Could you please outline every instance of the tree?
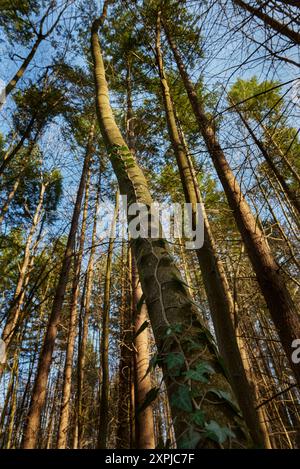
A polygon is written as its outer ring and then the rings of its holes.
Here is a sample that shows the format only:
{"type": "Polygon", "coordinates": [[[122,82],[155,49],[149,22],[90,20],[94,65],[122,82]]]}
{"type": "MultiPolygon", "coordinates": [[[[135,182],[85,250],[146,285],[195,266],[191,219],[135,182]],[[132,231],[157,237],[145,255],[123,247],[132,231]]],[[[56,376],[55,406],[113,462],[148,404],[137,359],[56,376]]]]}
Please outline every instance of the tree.
{"type": "Polygon", "coordinates": [[[22,444],[22,448],[34,448],[37,440],[37,431],[39,427],[42,409],[45,402],[47,381],[50,369],[57,330],[69,274],[75,238],[81,206],[83,195],[86,183],[86,179],[92,153],[94,134],[94,123],[92,123],[88,137],[85,157],[80,181],[73,213],[72,220],[65,252],[60,274],[56,290],[48,325],[40,358],[39,366],[36,377],[35,384],[32,394],[31,403],[22,444]]]}
{"type": "Polygon", "coordinates": [[[110,237],[108,247],[106,266],[103,303],[102,318],[102,322],[101,349],[100,362],[102,377],[100,400],[100,412],[99,417],[100,425],[99,430],[98,445],[99,449],[105,449],[107,444],[108,425],[109,397],[109,364],[108,360],[109,354],[109,319],[110,297],[111,275],[113,250],[117,218],[119,207],[119,193],[117,192],[116,196],[115,209],[111,227],[110,237]]]}
{"type": "MultiPolygon", "coordinates": [[[[169,254],[166,241],[162,238],[140,238],[132,242],[133,249],[153,329],[157,344],[161,346],[160,353],[164,356],[169,350],[172,357],[179,357],[182,378],[191,370],[189,366],[189,355],[183,331],[188,328],[190,338],[202,336],[205,342],[198,345],[207,349],[208,353],[205,357],[205,365],[211,387],[217,378],[223,390],[230,389],[227,381],[218,364],[218,358],[202,325],[199,321],[191,299],[184,285],[179,272],[175,266],[169,254]],[[180,309],[172,303],[174,298],[183,305],[180,309]],[[172,340],[167,340],[170,333],[172,340]]],[[[105,8],[102,17],[93,22],[91,33],[91,48],[94,65],[94,71],[96,91],[96,107],[99,124],[112,164],[118,180],[121,193],[127,195],[129,204],[135,202],[141,202],[150,208],[152,200],[143,174],[129,150],[115,122],[109,101],[107,83],[105,77],[105,71],[98,36],[98,30],[105,16],[105,8]]],[[[184,440],[190,436],[185,416],[187,411],[192,413],[197,410],[197,405],[191,398],[191,389],[181,382],[170,380],[169,370],[175,366],[172,362],[168,367],[168,357],[163,365],[173,416],[175,428],[179,445],[192,445],[184,440]],[[183,407],[178,404],[177,398],[184,401],[183,407]]],[[[226,428],[228,406],[225,401],[219,406],[211,406],[207,401],[205,408],[205,413],[210,416],[210,422],[220,419],[220,423],[226,428]]],[[[196,433],[197,442],[192,444],[198,445],[201,435],[196,433]]],[[[195,380],[195,387],[200,383],[195,380]]]]}
{"type": "MultiPolygon", "coordinates": [[[[263,433],[260,428],[254,405],[251,388],[247,380],[235,335],[233,323],[235,308],[224,269],[218,257],[215,244],[205,209],[202,208],[204,223],[204,244],[202,248],[197,250],[197,255],[206,290],[219,347],[228,369],[233,388],[254,442],[258,446],[263,445],[263,433]]],[[[185,197],[187,202],[195,205],[192,214],[194,228],[197,223],[196,203],[202,204],[202,199],[191,159],[184,141],[184,135],[180,135],[177,125],[175,112],[166,75],[164,69],[161,48],[161,14],[159,10],[156,31],[156,54],[166,115],[170,138],[176,158],[185,197]]]]}
{"type": "Polygon", "coordinates": [[[101,19],[97,0],[51,2],[28,0],[0,1],[2,88],[17,74],[5,106],[1,108],[0,161],[0,337],[5,337],[7,349],[0,340],[0,448],[142,449],[265,448],[292,449],[300,446],[299,387],[295,377],[299,353],[296,341],[289,343],[299,332],[296,312],[300,302],[299,215],[299,184],[300,180],[297,78],[297,43],[283,31],[295,31],[300,23],[297,2],[242,0],[267,18],[262,18],[233,2],[170,0],[100,2],[104,7],[101,19]],[[116,218],[116,238],[110,232],[116,191],[127,197],[127,211],[116,218]],[[198,229],[200,219],[203,245],[192,245],[186,228],[198,229]],[[54,26],[52,32],[35,47],[35,43],[54,26]],[[177,231],[181,208],[183,233],[177,231]],[[268,19],[278,23],[274,30],[268,19]],[[199,205],[203,216],[197,218],[199,205]]]}

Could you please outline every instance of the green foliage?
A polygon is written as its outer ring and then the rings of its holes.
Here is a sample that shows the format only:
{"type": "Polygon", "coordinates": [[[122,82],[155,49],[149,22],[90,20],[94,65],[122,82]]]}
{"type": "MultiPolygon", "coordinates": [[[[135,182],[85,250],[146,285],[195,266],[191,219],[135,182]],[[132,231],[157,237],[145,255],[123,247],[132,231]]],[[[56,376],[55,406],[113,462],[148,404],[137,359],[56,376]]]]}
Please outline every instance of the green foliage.
{"type": "Polygon", "coordinates": [[[2,134],[0,132],[0,158],[2,158],[4,152],[5,140],[2,134]]]}
{"type": "Polygon", "coordinates": [[[14,99],[17,105],[17,111],[14,116],[14,123],[17,130],[22,134],[26,129],[31,118],[34,118],[35,122],[34,128],[39,129],[54,118],[60,114],[67,114],[68,112],[72,112],[72,107],[66,102],[63,89],[53,84],[46,84],[40,87],[34,84],[23,92],[19,90],[14,95],[14,99]]]}
{"type": "Polygon", "coordinates": [[[181,375],[180,374],[180,370],[182,366],[183,366],[185,362],[185,358],[183,354],[181,353],[170,353],[172,352],[168,353],[164,361],[165,361],[166,364],[169,371],[170,375],[175,376],[181,375]]]}
{"type": "MultiPolygon", "coordinates": [[[[299,156],[300,152],[300,148],[299,133],[297,129],[292,127],[287,127],[285,124],[279,125],[278,124],[271,127],[265,132],[264,137],[265,143],[271,156],[280,170],[286,181],[292,189],[298,192],[300,190],[298,182],[294,178],[290,171],[286,166],[281,155],[284,154],[297,173],[300,174],[300,160],[299,156]]],[[[264,169],[267,170],[266,165],[264,165],[264,169]]]]}
{"type": "Polygon", "coordinates": [[[45,215],[45,221],[52,223],[55,218],[55,212],[62,195],[62,177],[59,169],[54,169],[50,171],[46,171],[43,167],[43,155],[38,145],[32,146],[30,142],[29,145],[22,148],[18,153],[6,171],[3,178],[1,190],[1,194],[5,201],[13,187],[17,178],[19,178],[19,183],[18,188],[12,201],[9,208],[10,216],[10,225],[13,226],[18,224],[22,219],[26,220],[32,216],[36,208],[38,202],[41,184],[45,184],[46,188],[43,203],[43,207],[45,215]]]}
{"type": "Polygon", "coordinates": [[[220,389],[216,389],[212,388],[211,387],[210,392],[216,395],[221,399],[227,402],[230,406],[236,413],[240,415],[240,411],[235,402],[232,396],[227,392],[220,389]]]}
{"type": "Polygon", "coordinates": [[[47,172],[42,175],[47,186],[46,192],[44,200],[44,208],[46,216],[47,223],[51,223],[55,220],[56,213],[55,213],[62,195],[62,176],[60,170],[55,169],[50,172],[47,172]]]}
{"type": "MultiPolygon", "coordinates": [[[[23,238],[23,234],[21,230],[17,228],[13,228],[8,234],[1,234],[0,241],[0,275],[1,293],[5,295],[6,299],[5,303],[7,302],[11,291],[13,290],[18,278],[18,266],[21,261],[23,252],[23,246],[24,242],[23,238]]],[[[5,304],[6,308],[7,304],[5,304]]]]}
{"type": "Polygon", "coordinates": [[[204,383],[207,383],[209,380],[209,376],[215,372],[211,365],[206,362],[197,363],[197,364],[195,369],[190,369],[185,372],[185,376],[190,379],[204,383]]]}
{"type": "Polygon", "coordinates": [[[193,427],[190,427],[188,431],[179,439],[178,444],[178,448],[181,449],[193,449],[197,448],[197,446],[202,437],[201,433],[197,432],[193,427]]]}
{"type": "Polygon", "coordinates": [[[206,431],[205,436],[210,439],[217,442],[217,443],[222,444],[226,441],[227,438],[235,438],[235,434],[227,427],[221,427],[216,421],[212,420],[210,422],[206,423],[205,422],[205,427],[206,431]]]}
{"type": "Polygon", "coordinates": [[[203,411],[199,409],[197,409],[192,415],[192,419],[195,424],[200,427],[203,427],[205,422],[205,415],[203,411]]]}
{"type": "Polygon", "coordinates": [[[261,120],[268,115],[268,121],[275,117],[277,118],[282,110],[283,104],[282,98],[280,92],[280,88],[274,88],[280,83],[273,81],[265,81],[259,82],[257,77],[255,76],[248,80],[238,79],[228,94],[229,98],[229,104],[235,103],[236,104],[241,103],[238,107],[244,113],[247,118],[253,118],[257,120],[261,120]]]}
{"type": "MultiPolygon", "coordinates": [[[[282,153],[299,173],[300,168],[300,161],[299,157],[300,145],[298,134],[298,130],[289,126],[284,111],[286,104],[280,91],[279,83],[274,81],[265,81],[259,82],[255,76],[248,80],[238,79],[229,92],[229,104],[245,101],[237,106],[248,120],[253,119],[258,126],[255,130],[256,135],[262,142],[276,165],[288,183],[295,190],[299,190],[297,181],[294,180],[292,175],[283,160],[282,153]],[[261,136],[258,135],[260,130],[261,136]]],[[[273,177],[273,173],[266,163],[262,163],[259,168],[261,173],[268,172],[270,177],[273,177]]]]}
{"type": "Polygon", "coordinates": [[[183,385],[180,385],[174,393],[172,394],[170,402],[172,406],[176,407],[179,409],[189,413],[193,412],[193,407],[190,390],[187,386],[183,385]]]}
{"type": "Polygon", "coordinates": [[[166,163],[163,167],[159,174],[155,177],[156,181],[155,182],[157,186],[157,190],[164,193],[169,195],[174,203],[179,202],[183,202],[184,198],[183,193],[181,187],[181,182],[178,170],[174,164],[175,163],[166,163]]]}
{"type": "Polygon", "coordinates": [[[165,333],[165,337],[167,337],[178,334],[182,333],[183,329],[183,325],[179,323],[172,323],[174,324],[170,324],[168,328],[167,328],[165,333]]]}
{"type": "Polygon", "coordinates": [[[152,357],[149,362],[149,365],[144,377],[143,376],[143,380],[149,373],[155,369],[155,367],[160,365],[162,361],[163,360],[159,357],[158,353],[155,353],[152,357]]]}
{"type": "Polygon", "coordinates": [[[10,42],[19,41],[26,44],[33,38],[34,33],[32,25],[28,19],[30,15],[34,18],[39,14],[40,9],[43,5],[44,1],[32,0],[0,0],[0,27],[3,28],[10,42]]]}

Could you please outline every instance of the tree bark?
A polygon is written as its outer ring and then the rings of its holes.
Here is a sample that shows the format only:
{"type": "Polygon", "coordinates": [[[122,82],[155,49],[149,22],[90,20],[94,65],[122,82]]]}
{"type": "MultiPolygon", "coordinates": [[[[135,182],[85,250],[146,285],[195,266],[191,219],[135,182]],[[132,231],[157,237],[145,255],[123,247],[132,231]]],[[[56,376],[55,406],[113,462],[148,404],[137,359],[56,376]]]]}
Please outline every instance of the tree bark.
{"type": "MultiPolygon", "coordinates": [[[[141,407],[146,398],[147,393],[151,390],[151,377],[149,371],[149,358],[150,354],[149,345],[149,334],[148,330],[149,326],[140,333],[138,331],[148,318],[147,306],[142,298],[143,294],[138,275],[133,260],[132,265],[132,276],[133,292],[135,315],[135,325],[134,323],[136,337],[134,342],[136,351],[135,358],[136,386],[136,406],[137,410],[141,407]],[[139,310],[137,308],[139,304],[139,310]]],[[[137,424],[137,448],[142,449],[155,449],[155,443],[154,422],[152,405],[151,404],[141,411],[137,411],[136,420],[137,424]]]]}
{"type": "Polygon", "coordinates": [[[43,27],[46,20],[53,9],[56,8],[56,3],[51,2],[47,9],[45,13],[42,17],[40,21],[39,28],[36,39],[30,51],[25,59],[14,76],[9,82],[6,86],[5,91],[6,98],[15,88],[18,82],[22,77],[34,57],[41,42],[47,38],[53,31],[59,22],[62,15],[68,5],[68,3],[62,8],[52,26],[43,34],[43,27]]]}
{"type": "Polygon", "coordinates": [[[33,116],[31,118],[24,132],[19,141],[15,146],[10,152],[5,154],[2,162],[0,166],[0,177],[2,177],[3,173],[8,165],[13,159],[18,152],[23,146],[25,140],[29,138],[37,117],[37,112],[35,112],[33,116]]]}
{"type": "Polygon", "coordinates": [[[276,140],[271,133],[267,126],[263,125],[263,123],[261,123],[262,128],[269,140],[269,143],[274,146],[276,150],[279,154],[285,165],[288,169],[290,173],[293,177],[300,187],[300,175],[290,162],[285,152],[281,149],[279,144],[276,141],[276,140]]]}
{"type": "Polygon", "coordinates": [[[128,290],[128,271],[127,273],[128,264],[125,260],[126,257],[125,242],[124,238],[122,242],[121,267],[121,294],[119,308],[120,346],[119,379],[118,419],[117,440],[117,448],[122,449],[126,449],[131,448],[131,425],[130,404],[131,394],[132,362],[132,344],[133,340],[132,333],[132,313],[130,297],[128,290]]]}
{"type": "Polygon", "coordinates": [[[17,177],[12,188],[7,197],[2,208],[1,207],[0,220],[0,225],[1,225],[4,219],[4,217],[9,208],[10,204],[14,197],[17,191],[20,184],[21,178],[22,177],[17,177]]]}
{"type": "Polygon", "coordinates": [[[14,90],[19,80],[21,79],[32,60],[35,55],[38,48],[40,44],[43,40],[45,36],[39,35],[35,41],[29,53],[18,70],[14,76],[5,87],[5,96],[8,97],[10,93],[14,90]]]}

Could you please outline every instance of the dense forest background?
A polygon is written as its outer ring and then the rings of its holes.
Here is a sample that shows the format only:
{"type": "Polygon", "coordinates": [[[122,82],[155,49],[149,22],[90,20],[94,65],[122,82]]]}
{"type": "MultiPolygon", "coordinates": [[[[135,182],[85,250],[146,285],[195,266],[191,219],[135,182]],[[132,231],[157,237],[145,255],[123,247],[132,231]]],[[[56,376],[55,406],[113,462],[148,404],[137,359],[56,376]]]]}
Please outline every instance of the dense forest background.
{"type": "Polygon", "coordinates": [[[300,10],[299,1],[263,0],[85,0],[0,0],[1,93],[0,128],[0,309],[1,353],[0,376],[0,448],[300,448],[300,275],[299,271],[300,153],[299,127],[300,109],[300,10]],[[197,224],[196,204],[203,204],[204,246],[187,250],[184,237],[166,240],[161,232],[154,238],[131,239],[127,232],[117,238],[111,234],[120,227],[119,211],[120,195],[126,194],[129,204],[144,203],[151,219],[151,202],[192,204],[191,223],[197,224]]]}

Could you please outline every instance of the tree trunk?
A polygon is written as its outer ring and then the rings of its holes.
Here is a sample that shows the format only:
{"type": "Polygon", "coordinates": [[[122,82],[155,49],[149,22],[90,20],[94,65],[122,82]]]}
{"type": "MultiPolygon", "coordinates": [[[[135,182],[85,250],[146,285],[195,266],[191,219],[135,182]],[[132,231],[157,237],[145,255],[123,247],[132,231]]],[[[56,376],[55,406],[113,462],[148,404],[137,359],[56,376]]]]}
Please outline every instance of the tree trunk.
{"type": "Polygon", "coordinates": [[[242,8],[263,21],[266,25],[270,27],[279,34],[283,35],[296,44],[300,45],[300,33],[297,32],[291,29],[286,25],[271,17],[265,13],[259,8],[256,8],[241,0],[233,0],[235,4],[242,8]]]}
{"type": "Polygon", "coordinates": [[[94,269],[94,264],[95,248],[97,225],[98,210],[100,201],[101,183],[101,179],[99,178],[95,207],[94,216],[92,236],[92,242],[85,280],[81,309],[79,329],[78,360],[78,379],[77,402],[77,413],[78,435],[78,442],[77,444],[78,448],[82,448],[84,432],[84,418],[83,399],[84,377],[85,368],[86,350],[88,334],[88,329],[90,313],[90,306],[94,269]]]}
{"type": "Polygon", "coordinates": [[[18,70],[14,76],[5,87],[5,97],[8,97],[11,92],[13,91],[17,84],[24,74],[28,66],[31,62],[40,44],[44,38],[42,35],[39,35],[35,41],[29,53],[18,70]]]}
{"type": "MultiPolygon", "coordinates": [[[[9,208],[10,204],[12,201],[17,191],[21,181],[25,174],[27,163],[31,156],[35,147],[39,135],[38,131],[34,137],[34,138],[30,143],[27,149],[26,154],[26,155],[23,160],[23,169],[17,175],[13,186],[0,212],[0,226],[2,223],[5,215],[9,208]]],[[[7,155],[9,154],[8,152],[7,155]]]]}
{"type": "Polygon", "coordinates": [[[109,420],[109,324],[110,302],[111,279],[113,252],[115,237],[115,233],[117,218],[119,207],[119,192],[116,192],[116,198],[115,209],[111,227],[111,231],[108,248],[104,287],[103,312],[102,323],[102,329],[100,349],[100,368],[102,372],[102,377],[100,403],[100,409],[99,418],[100,422],[98,438],[98,449],[107,449],[108,426],[109,420]]]}
{"type": "MultiPolygon", "coordinates": [[[[11,408],[13,406],[10,403],[13,399],[14,394],[16,386],[15,385],[16,378],[18,371],[19,363],[20,347],[16,347],[14,354],[12,367],[11,367],[9,380],[3,404],[1,409],[0,428],[0,446],[2,449],[5,447],[5,443],[7,431],[6,432],[7,422],[5,425],[6,416],[10,417],[9,404],[11,408]]],[[[18,343],[22,342],[21,341],[21,335],[19,335],[18,343]]]]}
{"type": "MultiPolygon", "coordinates": [[[[236,414],[223,397],[209,400],[213,387],[231,393],[230,386],[222,371],[216,350],[208,332],[199,321],[199,316],[181,276],[170,255],[167,241],[162,238],[140,238],[132,239],[132,246],[150,318],[158,349],[170,400],[178,446],[189,448],[197,446],[219,447],[218,443],[196,432],[193,438],[189,421],[195,411],[204,411],[207,419],[216,421],[223,426],[231,426],[236,433],[234,441],[228,438],[224,444],[238,447],[248,445],[246,434],[240,431],[241,420],[235,420],[236,414]],[[195,341],[201,352],[201,363],[210,363],[215,373],[210,373],[206,384],[186,378],[186,373],[196,366],[194,350],[192,354],[188,344],[190,340],[195,341]],[[180,359],[181,365],[176,367],[177,376],[175,381],[172,368],[168,362],[176,356],[180,359]],[[192,388],[202,396],[201,405],[191,395],[192,388]],[[177,400],[184,396],[184,403],[181,407],[177,400]]],[[[104,65],[98,35],[98,30],[103,20],[103,15],[101,19],[94,22],[92,26],[91,43],[96,91],[96,107],[100,129],[119,183],[121,193],[127,195],[128,206],[135,202],[143,203],[149,210],[152,200],[144,175],[127,146],[114,119],[113,113],[110,105],[104,65]]]]}
{"type": "Polygon", "coordinates": [[[78,315],[77,312],[77,306],[79,294],[81,267],[85,240],[86,224],[88,208],[89,194],[90,172],[90,167],[87,176],[84,206],[82,218],[82,225],[78,251],[74,261],[74,276],[71,295],[71,301],[68,338],[64,371],[62,401],[60,416],[57,446],[58,449],[65,449],[67,446],[70,409],[71,389],[72,381],[73,359],[76,334],[76,327],[78,315]]]}
{"type": "Polygon", "coordinates": [[[43,27],[45,22],[49,17],[54,8],[56,9],[56,4],[53,2],[51,2],[41,19],[39,24],[39,28],[36,39],[30,51],[25,59],[19,69],[14,76],[6,86],[5,91],[5,95],[6,97],[13,91],[17,84],[24,74],[29,65],[34,57],[39,46],[42,41],[49,37],[49,36],[53,31],[56,27],[59,22],[62,15],[68,6],[68,2],[62,7],[55,20],[49,29],[43,34],[43,27]]]}
{"type": "Polygon", "coordinates": [[[1,225],[4,219],[4,217],[6,213],[7,212],[11,202],[13,199],[17,191],[21,180],[20,176],[18,176],[15,181],[13,186],[6,199],[2,208],[1,207],[0,220],[0,225],[1,225]]]}
{"type": "Polygon", "coordinates": [[[281,3],[289,5],[293,7],[296,7],[300,9],[300,7],[299,0],[279,0],[281,3]]]}
{"type": "Polygon", "coordinates": [[[147,307],[142,298],[143,294],[138,275],[133,261],[132,266],[132,277],[135,317],[135,325],[134,323],[136,337],[134,342],[136,351],[135,358],[136,382],[136,403],[137,413],[136,417],[137,427],[137,449],[155,449],[155,440],[154,427],[153,410],[151,404],[141,411],[138,410],[145,400],[147,394],[151,389],[151,377],[149,371],[149,358],[150,354],[149,345],[149,336],[148,327],[138,334],[138,332],[141,327],[148,319],[147,307]]]}
{"type": "Polygon", "coordinates": [[[15,146],[10,152],[5,154],[0,166],[0,176],[1,178],[5,170],[8,165],[13,159],[18,152],[23,146],[24,142],[30,137],[32,130],[37,118],[37,111],[36,111],[31,118],[19,141],[15,146]]]}
{"type": "Polygon", "coordinates": [[[269,143],[274,146],[276,150],[279,154],[284,163],[284,164],[288,169],[290,173],[293,177],[300,187],[300,176],[296,169],[290,162],[285,152],[281,149],[279,144],[276,141],[270,130],[267,126],[260,122],[262,128],[269,140],[269,143]]]}
{"type": "Polygon", "coordinates": [[[37,440],[37,435],[40,423],[41,413],[45,402],[48,377],[50,370],[57,331],[57,329],[60,319],[71,263],[79,217],[86,181],[86,178],[91,156],[93,151],[94,129],[94,123],[93,123],[89,134],[86,153],[72,218],[70,230],[64,255],[62,265],[49,320],[39,361],[36,379],[34,385],[29,412],[23,436],[22,447],[26,449],[35,448],[37,440]]]}
{"type": "Polygon", "coordinates": [[[39,200],[32,220],[32,224],[26,241],[24,252],[23,261],[19,271],[19,275],[12,304],[8,312],[8,315],[6,323],[2,333],[2,339],[6,345],[6,349],[8,349],[14,336],[17,331],[20,315],[25,293],[26,279],[28,284],[28,269],[31,257],[30,252],[32,245],[32,241],[38,224],[40,220],[46,187],[42,181],[40,191],[39,200]]]}
{"type": "Polygon", "coordinates": [[[13,431],[16,413],[17,407],[17,393],[18,383],[19,371],[18,367],[15,371],[13,390],[11,398],[11,404],[9,412],[9,421],[7,434],[7,438],[6,449],[9,449],[13,447],[13,431]]]}
{"type": "Polygon", "coordinates": [[[128,293],[128,285],[127,281],[128,275],[127,271],[128,267],[125,257],[126,253],[125,246],[125,241],[124,238],[122,242],[121,269],[121,295],[119,307],[120,346],[119,379],[118,419],[117,440],[117,449],[126,449],[131,448],[131,422],[130,407],[131,391],[132,345],[132,313],[129,294],[128,293]]]}
{"type": "Polygon", "coordinates": [[[217,139],[213,129],[205,114],[194,87],[188,76],[178,50],[165,21],[164,24],[165,30],[171,48],[187,92],[202,135],[205,142],[226,195],[229,204],[244,242],[260,287],[281,340],[282,344],[298,383],[300,383],[300,365],[292,362],[292,344],[294,340],[300,337],[300,318],[287,288],[285,279],[281,273],[280,268],[273,256],[263,234],[258,225],[257,221],[243,195],[240,187],[229,165],[217,139]]]}
{"type": "MultiPolygon", "coordinates": [[[[186,202],[194,204],[201,203],[204,222],[204,243],[202,248],[196,251],[210,308],[212,318],[221,355],[224,359],[230,376],[230,380],[244,417],[253,439],[254,444],[260,447],[264,445],[263,431],[260,427],[253,397],[253,391],[247,380],[234,331],[233,320],[236,311],[223,265],[218,256],[213,236],[205,209],[203,205],[199,187],[191,159],[184,141],[178,130],[176,120],[174,108],[167,79],[164,70],[160,41],[160,14],[159,12],[157,24],[156,54],[165,109],[169,135],[176,158],[186,202]]],[[[195,209],[192,213],[194,228],[197,222],[195,209]]]]}

